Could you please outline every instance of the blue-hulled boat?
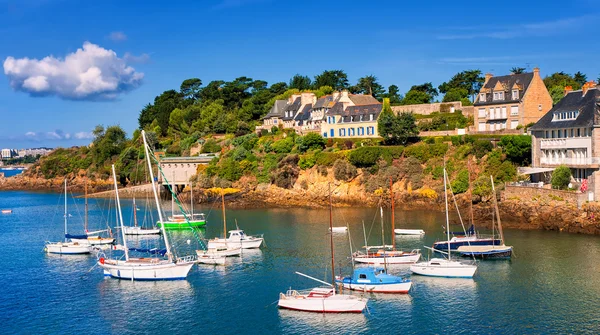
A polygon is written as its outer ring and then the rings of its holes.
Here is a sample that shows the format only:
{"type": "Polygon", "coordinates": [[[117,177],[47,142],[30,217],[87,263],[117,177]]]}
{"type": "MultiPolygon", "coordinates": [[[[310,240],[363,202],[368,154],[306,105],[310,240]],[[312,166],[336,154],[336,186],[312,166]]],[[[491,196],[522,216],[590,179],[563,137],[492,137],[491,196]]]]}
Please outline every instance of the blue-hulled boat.
{"type": "Polygon", "coordinates": [[[344,277],[336,276],[336,282],[347,289],[366,292],[381,293],[408,293],[412,285],[411,280],[388,274],[384,268],[365,267],[355,269],[353,275],[348,277],[344,277]]]}
{"type": "Polygon", "coordinates": [[[452,251],[457,251],[459,247],[464,246],[479,246],[498,245],[502,245],[502,241],[500,238],[488,237],[483,237],[477,234],[474,229],[474,225],[470,225],[472,226],[466,231],[466,235],[462,232],[451,232],[452,235],[455,235],[448,241],[439,241],[434,243],[433,246],[434,249],[442,251],[446,251],[449,249],[452,251]],[[448,243],[450,245],[448,248],[448,243]]]}

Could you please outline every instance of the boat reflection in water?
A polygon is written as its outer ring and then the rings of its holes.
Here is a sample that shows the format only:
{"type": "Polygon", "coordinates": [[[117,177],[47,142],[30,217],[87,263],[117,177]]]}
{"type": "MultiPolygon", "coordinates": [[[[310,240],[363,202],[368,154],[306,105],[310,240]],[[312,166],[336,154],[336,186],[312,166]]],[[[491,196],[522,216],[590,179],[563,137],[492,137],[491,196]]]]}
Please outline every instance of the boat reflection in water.
{"type": "Polygon", "coordinates": [[[358,314],[328,313],[319,313],[301,312],[283,309],[278,309],[281,323],[281,333],[315,333],[337,334],[362,333],[367,330],[367,316],[363,313],[358,314]]]}

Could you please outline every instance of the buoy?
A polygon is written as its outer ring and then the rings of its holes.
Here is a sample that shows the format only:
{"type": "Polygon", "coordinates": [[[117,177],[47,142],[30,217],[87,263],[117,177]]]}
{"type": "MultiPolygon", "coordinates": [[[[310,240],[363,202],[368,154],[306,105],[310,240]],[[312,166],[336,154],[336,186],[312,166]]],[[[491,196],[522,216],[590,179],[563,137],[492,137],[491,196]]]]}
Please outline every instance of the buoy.
{"type": "Polygon", "coordinates": [[[188,246],[189,244],[190,246],[191,241],[189,238],[187,241],[188,246]]]}
{"type": "Polygon", "coordinates": [[[102,264],[106,263],[105,262],[105,260],[102,256],[102,258],[100,258],[99,262],[102,264]]]}

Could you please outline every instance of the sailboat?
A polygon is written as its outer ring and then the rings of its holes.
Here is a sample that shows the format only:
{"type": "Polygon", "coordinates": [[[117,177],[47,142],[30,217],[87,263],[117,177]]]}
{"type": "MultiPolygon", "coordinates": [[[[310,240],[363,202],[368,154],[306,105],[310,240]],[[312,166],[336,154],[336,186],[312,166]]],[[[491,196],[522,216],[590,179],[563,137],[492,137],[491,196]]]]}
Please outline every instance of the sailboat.
{"type": "MultiPolygon", "coordinates": [[[[238,229],[229,231],[229,238],[215,238],[208,241],[208,249],[219,249],[234,247],[240,247],[243,249],[259,248],[262,244],[264,240],[263,235],[257,236],[250,236],[245,234],[244,231],[238,228],[238,229]]],[[[221,196],[222,200],[223,216],[223,236],[226,236],[226,222],[225,211],[224,198],[224,194],[222,191],[221,196]]]]}
{"type": "MultiPolygon", "coordinates": [[[[421,258],[420,249],[414,249],[411,251],[396,250],[394,236],[392,233],[392,245],[385,245],[383,218],[383,210],[380,206],[382,242],[382,246],[373,246],[369,247],[366,242],[366,235],[365,238],[365,252],[358,251],[353,254],[354,261],[361,263],[381,265],[382,264],[411,264],[416,262],[421,258]]],[[[395,223],[394,198],[392,186],[394,184],[390,178],[390,194],[392,210],[391,209],[392,232],[395,232],[395,223]]]]}
{"type": "MultiPolygon", "coordinates": [[[[165,244],[165,254],[168,259],[160,258],[130,258],[127,246],[127,240],[123,238],[125,260],[99,258],[98,264],[104,271],[104,275],[119,279],[142,280],[168,280],[185,279],[195,262],[195,257],[174,258],[168,236],[163,225],[162,230],[162,234],[165,244]]],[[[142,130],[142,135],[144,143],[145,155],[149,170],[151,182],[160,222],[162,222],[162,213],[156,187],[152,168],[150,160],[150,155],[144,130],[142,130]]],[[[112,169],[120,223],[122,233],[124,226],[120,204],[115,170],[113,164],[112,169]]]]}
{"type": "Polygon", "coordinates": [[[65,177],[64,186],[64,195],[65,199],[64,206],[64,226],[65,242],[46,242],[44,250],[48,253],[57,254],[89,254],[92,250],[92,246],[88,243],[81,244],[81,243],[73,241],[69,242],[67,236],[68,236],[67,229],[67,223],[69,215],[67,209],[67,181],[65,177]]]}
{"type": "Polygon", "coordinates": [[[135,196],[133,199],[133,217],[134,225],[132,226],[125,226],[123,232],[126,235],[147,235],[160,234],[160,229],[158,228],[150,228],[138,226],[137,217],[137,213],[138,209],[136,205],[135,196]]]}
{"type": "MultiPolygon", "coordinates": [[[[386,268],[374,267],[354,268],[354,260],[352,264],[354,270],[352,275],[347,277],[336,276],[336,283],[347,289],[366,292],[379,293],[408,293],[412,285],[411,280],[388,274],[386,268]]],[[[348,236],[351,252],[352,254],[352,245],[350,235],[348,236]]]]}
{"type": "MultiPolygon", "coordinates": [[[[513,246],[505,246],[503,231],[499,213],[493,177],[490,176],[493,194],[495,213],[497,219],[498,231],[500,235],[501,245],[485,245],[463,246],[459,246],[458,251],[463,256],[467,256],[485,259],[492,258],[511,258],[513,246]]],[[[495,225],[493,221],[491,225],[495,225]]]]}
{"type": "MultiPolygon", "coordinates": [[[[332,283],[328,283],[307,275],[297,272],[295,273],[326,285],[328,287],[316,287],[307,292],[300,292],[296,290],[289,289],[286,293],[280,293],[278,303],[279,308],[308,312],[329,313],[361,313],[366,307],[369,298],[367,298],[344,294],[340,294],[336,292],[335,283],[335,266],[334,257],[333,234],[330,234],[331,257],[332,283]]],[[[330,230],[332,227],[332,216],[331,193],[329,191],[330,205],[330,230]]]]}
{"type": "MultiPolygon", "coordinates": [[[[449,249],[456,252],[460,246],[470,246],[499,245],[503,244],[501,240],[492,236],[485,236],[476,232],[473,218],[472,199],[470,202],[470,227],[466,231],[454,232],[449,232],[454,236],[446,241],[438,241],[433,244],[433,248],[439,251],[443,251],[449,249]]],[[[469,181],[469,194],[472,198],[472,186],[470,174],[471,170],[470,160],[468,161],[469,181]]]]}
{"type": "Polygon", "coordinates": [[[188,230],[190,226],[194,228],[198,228],[202,227],[206,225],[206,219],[204,213],[194,213],[193,192],[193,188],[190,182],[190,214],[175,214],[174,208],[175,196],[176,195],[172,194],[172,207],[171,216],[167,217],[167,221],[162,222],[162,221],[157,222],[157,225],[160,229],[163,225],[167,230],[188,230]]]}
{"type": "MultiPolygon", "coordinates": [[[[448,248],[446,254],[448,258],[447,259],[441,258],[433,258],[428,261],[416,263],[410,266],[410,270],[415,274],[427,276],[442,277],[465,278],[472,278],[477,270],[477,264],[470,264],[452,260],[450,245],[447,244],[448,248]]],[[[447,175],[445,167],[444,170],[444,179],[446,223],[446,232],[449,241],[449,217],[448,208],[447,185],[447,175]]]]}
{"type": "Polygon", "coordinates": [[[88,213],[87,180],[85,186],[85,207],[84,226],[84,230],[85,234],[81,235],[72,235],[66,234],[65,238],[70,238],[72,242],[77,242],[83,244],[87,243],[93,245],[102,245],[113,244],[116,240],[112,237],[104,237],[99,234],[109,231],[107,230],[101,230],[89,232],[88,229],[88,213]]]}

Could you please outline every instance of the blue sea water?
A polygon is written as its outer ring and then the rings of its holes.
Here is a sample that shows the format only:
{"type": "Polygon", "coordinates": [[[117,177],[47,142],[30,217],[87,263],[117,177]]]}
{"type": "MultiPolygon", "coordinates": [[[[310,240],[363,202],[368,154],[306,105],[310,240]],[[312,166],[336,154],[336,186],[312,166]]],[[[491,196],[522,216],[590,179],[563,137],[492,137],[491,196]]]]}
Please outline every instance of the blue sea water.
{"type": "MultiPolygon", "coordinates": [[[[507,243],[516,247],[513,260],[481,262],[475,279],[449,279],[412,276],[413,289],[409,295],[370,295],[369,311],[358,315],[326,315],[278,310],[275,304],[279,293],[291,287],[298,289],[313,287],[314,283],[293,273],[297,271],[328,280],[329,257],[328,211],[312,209],[288,209],[227,210],[228,228],[235,228],[235,220],[248,234],[264,233],[267,247],[245,253],[242,258],[230,259],[225,267],[194,266],[187,280],[166,282],[131,282],[105,278],[96,264],[96,256],[67,256],[47,255],[42,251],[44,242],[60,240],[63,235],[63,198],[59,193],[0,192],[0,208],[11,208],[14,213],[0,216],[0,235],[3,241],[0,262],[0,334],[184,334],[195,333],[218,334],[497,334],[535,334],[600,333],[600,237],[540,231],[506,230],[507,243]]],[[[396,242],[405,249],[420,248],[442,237],[443,212],[397,210],[397,226],[426,229],[426,238],[397,238],[396,242]]],[[[361,222],[364,220],[370,244],[381,244],[379,220],[374,209],[334,209],[335,225],[349,224],[353,245],[364,245],[361,222]]],[[[115,226],[114,207],[108,199],[90,199],[90,230],[115,226]]],[[[348,259],[350,248],[347,234],[334,234],[337,273],[350,274],[351,268],[348,259]]],[[[222,234],[222,218],[219,203],[201,208],[208,216],[207,228],[199,232],[211,238],[222,234]]],[[[83,232],[83,199],[69,199],[69,233],[83,232]]],[[[179,253],[192,252],[197,244],[192,234],[180,232],[169,235],[179,253]]],[[[159,238],[128,238],[133,246],[158,246],[159,238]]],[[[151,222],[145,200],[138,200],[137,220],[151,222]]],[[[131,200],[123,200],[124,219],[129,224],[133,214],[131,200]]],[[[391,268],[390,272],[407,273],[408,266],[391,268]]]]}
{"type": "Polygon", "coordinates": [[[0,172],[3,173],[5,177],[11,177],[19,174],[23,172],[25,170],[7,170],[0,168],[0,172]]]}

